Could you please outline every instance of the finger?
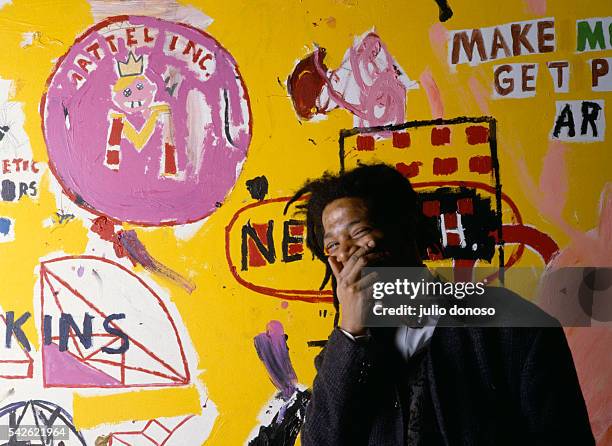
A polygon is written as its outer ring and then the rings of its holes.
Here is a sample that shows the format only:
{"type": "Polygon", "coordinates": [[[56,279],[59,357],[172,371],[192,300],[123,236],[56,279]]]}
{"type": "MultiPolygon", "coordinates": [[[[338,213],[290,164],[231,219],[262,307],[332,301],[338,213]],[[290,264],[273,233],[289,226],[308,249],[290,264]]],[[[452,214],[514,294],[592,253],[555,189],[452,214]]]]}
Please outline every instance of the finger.
{"type": "Polygon", "coordinates": [[[360,247],[352,253],[348,259],[345,263],[345,268],[347,267],[352,268],[352,267],[359,259],[360,258],[369,252],[371,248],[370,248],[366,246],[362,246],[364,247],[360,247]]]}
{"type": "Polygon", "coordinates": [[[345,283],[349,284],[357,281],[361,278],[362,269],[367,266],[371,262],[379,259],[384,257],[386,255],[383,253],[369,253],[360,257],[351,265],[347,264],[344,268],[343,275],[343,279],[345,283]]]}
{"type": "Polygon", "coordinates": [[[335,256],[329,256],[328,258],[328,262],[336,279],[338,279],[341,271],[343,269],[342,266],[335,256]]]}

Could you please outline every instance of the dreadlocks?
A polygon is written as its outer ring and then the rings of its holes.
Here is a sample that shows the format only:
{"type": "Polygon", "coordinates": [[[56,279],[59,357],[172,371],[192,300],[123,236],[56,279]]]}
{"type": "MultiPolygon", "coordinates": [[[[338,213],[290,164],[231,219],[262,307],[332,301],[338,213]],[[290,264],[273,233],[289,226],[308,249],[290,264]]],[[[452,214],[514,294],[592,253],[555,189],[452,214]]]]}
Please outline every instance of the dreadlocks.
{"type": "Polygon", "coordinates": [[[328,204],[339,198],[361,198],[365,203],[369,212],[369,218],[372,224],[388,233],[401,233],[415,230],[417,223],[417,196],[408,180],[393,168],[385,164],[373,164],[371,165],[362,165],[350,171],[338,174],[325,172],[321,178],[307,181],[295,194],[287,204],[284,211],[285,215],[291,205],[302,198],[305,201],[295,205],[299,213],[305,214],[307,231],[306,244],[313,254],[326,265],[326,274],[319,289],[323,289],[331,277],[334,292],[334,306],[339,309],[335,294],[335,281],[325,253],[323,238],[324,232],[322,220],[323,211],[328,204]]]}

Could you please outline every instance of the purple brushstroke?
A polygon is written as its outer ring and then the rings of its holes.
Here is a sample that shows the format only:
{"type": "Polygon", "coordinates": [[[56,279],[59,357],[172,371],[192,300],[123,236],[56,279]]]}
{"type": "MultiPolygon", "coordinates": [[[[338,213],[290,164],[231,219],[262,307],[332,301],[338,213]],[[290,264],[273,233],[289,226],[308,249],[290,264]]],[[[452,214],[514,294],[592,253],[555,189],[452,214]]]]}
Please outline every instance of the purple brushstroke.
{"type": "Polygon", "coordinates": [[[288,401],[297,389],[297,377],[290,360],[288,348],[283,327],[279,321],[272,320],[267,325],[265,333],[258,334],[254,339],[255,347],[259,357],[265,366],[267,370],[271,380],[281,393],[283,400],[288,401]]]}
{"type": "MultiPolygon", "coordinates": [[[[245,160],[251,137],[250,114],[247,93],[232,56],[211,37],[200,31],[183,25],[149,17],[129,16],[126,22],[113,23],[118,28],[115,41],[118,51],[113,55],[101,29],[92,31],[74,44],[63,58],[49,85],[44,104],[44,132],[49,154],[49,164],[66,192],[80,205],[118,220],[150,225],[180,224],[199,220],[211,214],[216,208],[215,203],[222,202],[235,183],[238,166],[245,160]],[[154,102],[168,104],[171,110],[179,171],[184,178],[169,178],[159,175],[160,169],[162,131],[159,125],[141,151],[137,151],[125,138],[120,141],[121,159],[118,172],[103,166],[110,124],[107,114],[118,109],[112,100],[111,89],[117,79],[116,63],[127,59],[129,51],[133,51],[136,57],[145,56],[144,75],[158,87],[154,102]],[[194,165],[187,160],[187,142],[190,137],[190,121],[187,115],[187,96],[192,89],[200,92],[211,111],[210,122],[205,125],[205,136],[201,151],[201,163],[194,165]],[[204,81],[187,68],[194,65],[164,52],[166,36],[180,35],[183,43],[174,52],[182,55],[184,43],[189,39],[214,57],[215,68],[204,81]],[[125,28],[141,29],[147,26],[157,37],[151,47],[140,45],[126,47],[125,28]],[[180,86],[170,93],[166,90],[163,75],[169,66],[174,67],[182,78],[180,86]],[[96,68],[85,74],[76,62],[84,57],[95,62],[96,68]],[[78,90],[70,78],[72,71],[86,77],[86,81],[78,90]],[[98,61],[86,48],[97,43],[105,55],[98,61]],[[226,138],[227,119],[231,124],[231,142],[226,138]],[[225,110],[223,95],[228,97],[229,109],[225,110]]],[[[132,113],[127,119],[139,130],[145,120],[141,113],[132,113]]]]}
{"type": "Polygon", "coordinates": [[[132,262],[140,264],[146,269],[152,272],[163,276],[177,283],[190,293],[195,289],[195,285],[187,279],[182,276],[178,273],[167,267],[153,258],[148,252],[143,244],[138,238],[134,230],[119,231],[118,237],[120,245],[127,251],[129,257],[132,262]]]}

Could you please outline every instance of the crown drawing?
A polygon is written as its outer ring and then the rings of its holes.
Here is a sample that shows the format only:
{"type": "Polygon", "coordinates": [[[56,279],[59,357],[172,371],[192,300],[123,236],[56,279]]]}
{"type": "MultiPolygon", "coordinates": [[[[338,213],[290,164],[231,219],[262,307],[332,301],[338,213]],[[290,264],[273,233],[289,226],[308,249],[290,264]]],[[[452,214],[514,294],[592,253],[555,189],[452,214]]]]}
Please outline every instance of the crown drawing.
{"type": "Polygon", "coordinates": [[[117,61],[117,65],[120,77],[134,76],[142,74],[144,69],[144,65],[143,56],[135,58],[134,54],[130,50],[128,57],[125,62],[117,61]]]}

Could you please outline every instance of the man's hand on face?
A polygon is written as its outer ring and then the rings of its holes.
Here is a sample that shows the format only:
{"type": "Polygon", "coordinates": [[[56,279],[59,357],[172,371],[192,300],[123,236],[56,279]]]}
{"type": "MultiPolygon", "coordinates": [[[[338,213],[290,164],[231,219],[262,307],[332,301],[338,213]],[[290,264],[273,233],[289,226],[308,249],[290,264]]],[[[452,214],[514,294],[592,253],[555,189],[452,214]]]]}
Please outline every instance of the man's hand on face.
{"type": "Polygon", "coordinates": [[[376,272],[372,272],[363,278],[361,269],[380,260],[387,255],[380,252],[373,252],[375,241],[369,241],[367,246],[358,248],[343,264],[334,256],[329,256],[328,261],[336,279],[337,287],[336,291],[341,308],[341,319],[340,328],[355,336],[364,334],[366,330],[364,322],[371,305],[368,290],[376,280],[378,276],[376,272]]]}

